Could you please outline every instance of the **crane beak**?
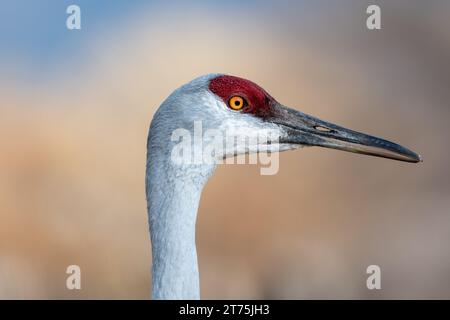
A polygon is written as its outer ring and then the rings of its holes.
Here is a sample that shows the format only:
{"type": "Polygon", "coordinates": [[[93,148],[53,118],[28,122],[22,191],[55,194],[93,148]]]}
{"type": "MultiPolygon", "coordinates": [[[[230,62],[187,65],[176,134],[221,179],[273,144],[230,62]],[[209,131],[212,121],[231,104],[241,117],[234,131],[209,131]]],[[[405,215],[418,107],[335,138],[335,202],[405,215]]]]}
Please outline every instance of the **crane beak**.
{"type": "Polygon", "coordinates": [[[277,105],[274,113],[268,120],[280,126],[286,134],[280,139],[280,143],[311,146],[317,146],[336,149],[350,152],[380,157],[415,163],[422,161],[420,155],[400,145],[383,139],[341,127],[337,125],[321,120],[298,111],[281,105],[277,105]]]}

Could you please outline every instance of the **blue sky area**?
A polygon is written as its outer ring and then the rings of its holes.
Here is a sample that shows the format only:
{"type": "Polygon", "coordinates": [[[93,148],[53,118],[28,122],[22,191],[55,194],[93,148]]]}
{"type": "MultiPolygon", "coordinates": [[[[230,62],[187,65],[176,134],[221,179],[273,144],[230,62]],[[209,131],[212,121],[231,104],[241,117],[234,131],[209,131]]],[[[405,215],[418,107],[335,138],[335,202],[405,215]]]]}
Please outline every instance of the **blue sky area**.
{"type": "Polygon", "coordinates": [[[148,12],[157,15],[159,11],[166,9],[188,14],[197,8],[201,8],[215,14],[220,15],[221,10],[231,13],[238,12],[249,18],[248,23],[264,17],[264,12],[270,12],[271,17],[269,24],[279,25],[283,17],[276,18],[278,12],[299,5],[298,1],[246,0],[221,0],[217,1],[195,0],[186,1],[116,0],[0,0],[0,69],[11,72],[23,80],[32,81],[56,70],[63,64],[72,61],[71,57],[76,56],[82,60],[86,49],[97,37],[113,34],[137,14],[148,12]],[[82,30],[71,31],[66,28],[67,7],[72,4],[80,5],[81,10],[82,30]]]}
{"type": "MultiPolygon", "coordinates": [[[[103,30],[105,25],[112,29],[122,21],[137,12],[144,10],[157,10],[164,6],[170,5],[174,8],[186,6],[201,6],[213,9],[223,6],[234,6],[239,2],[239,8],[254,5],[256,1],[194,1],[173,3],[173,1],[126,0],[0,0],[0,56],[4,63],[5,57],[14,56],[45,64],[77,46],[98,31],[103,30]],[[66,29],[65,22],[67,18],[66,9],[70,4],[76,4],[80,6],[82,14],[82,32],[71,32],[66,29]]],[[[265,1],[259,1],[260,5],[265,1]]]]}
{"type": "Polygon", "coordinates": [[[57,0],[2,0],[0,7],[0,52],[3,63],[6,56],[19,56],[32,64],[37,62],[47,64],[62,54],[72,50],[94,33],[104,24],[114,27],[114,23],[109,22],[125,19],[134,12],[150,6],[150,2],[144,0],[122,1],[79,0],[75,1],[57,0]],[[72,32],[67,30],[65,22],[67,18],[66,9],[71,4],[76,4],[81,7],[82,19],[82,26],[85,30],[72,32]]]}

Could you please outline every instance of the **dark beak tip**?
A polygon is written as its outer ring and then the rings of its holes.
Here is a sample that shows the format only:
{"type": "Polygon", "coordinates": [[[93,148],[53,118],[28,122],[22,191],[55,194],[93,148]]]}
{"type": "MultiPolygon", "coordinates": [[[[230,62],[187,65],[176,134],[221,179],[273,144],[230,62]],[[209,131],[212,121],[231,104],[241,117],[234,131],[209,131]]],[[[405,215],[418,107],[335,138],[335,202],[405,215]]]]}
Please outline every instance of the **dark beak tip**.
{"type": "Polygon", "coordinates": [[[419,154],[417,154],[413,152],[410,152],[413,154],[411,154],[408,162],[415,163],[422,163],[423,161],[423,159],[421,155],[419,154]]]}

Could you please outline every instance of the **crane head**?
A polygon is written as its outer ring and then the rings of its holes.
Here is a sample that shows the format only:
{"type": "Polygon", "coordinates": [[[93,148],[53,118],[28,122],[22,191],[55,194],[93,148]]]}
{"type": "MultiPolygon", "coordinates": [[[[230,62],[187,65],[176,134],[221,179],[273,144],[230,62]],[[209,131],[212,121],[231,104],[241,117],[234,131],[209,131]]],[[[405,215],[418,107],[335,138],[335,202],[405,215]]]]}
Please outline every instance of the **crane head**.
{"type": "MultiPolygon", "coordinates": [[[[412,151],[398,144],[377,137],[351,130],[306,114],[283,105],[278,102],[266,91],[256,84],[248,80],[234,76],[219,74],[211,74],[195,79],[174,91],[161,106],[155,115],[151,125],[155,128],[155,135],[161,134],[162,129],[167,129],[163,133],[166,137],[177,128],[188,128],[191,132],[195,131],[192,123],[199,120],[203,123],[203,129],[213,129],[221,131],[224,136],[243,136],[250,137],[263,134],[270,139],[261,142],[253,138],[254,144],[246,145],[235,144],[232,150],[227,150],[222,154],[217,156],[222,158],[239,154],[263,151],[281,151],[295,149],[305,146],[316,146],[409,162],[417,162],[422,161],[420,156],[412,151]]],[[[156,136],[151,143],[165,143],[160,141],[156,136]]]]}

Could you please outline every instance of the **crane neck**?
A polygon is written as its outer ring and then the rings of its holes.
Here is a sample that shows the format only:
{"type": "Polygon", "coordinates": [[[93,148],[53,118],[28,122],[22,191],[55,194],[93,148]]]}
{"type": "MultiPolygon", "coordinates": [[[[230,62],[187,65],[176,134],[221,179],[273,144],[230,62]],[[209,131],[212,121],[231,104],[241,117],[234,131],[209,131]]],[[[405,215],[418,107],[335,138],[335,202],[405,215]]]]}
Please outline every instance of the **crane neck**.
{"type": "Polygon", "coordinates": [[[195,237],[195,228],[202,189],[215,169],[215,165],[174,165],[170,159],[170,143],[165,146],[152,142],[152,133],[150,131],[147,158],[146,188],[148,215],[152,246],[152,299],[200,299],[199,277],[195,237]]]}

